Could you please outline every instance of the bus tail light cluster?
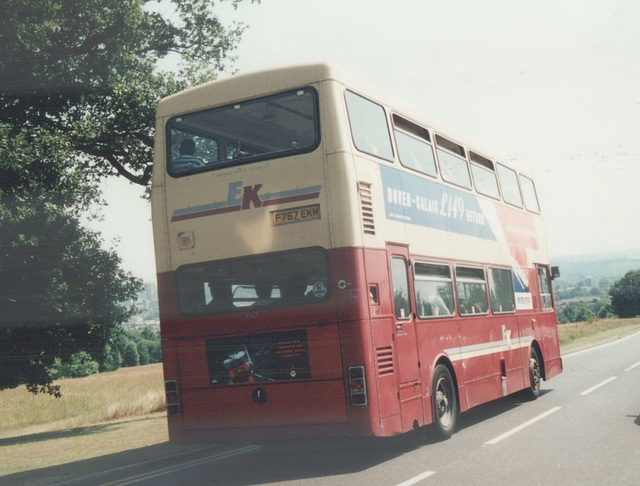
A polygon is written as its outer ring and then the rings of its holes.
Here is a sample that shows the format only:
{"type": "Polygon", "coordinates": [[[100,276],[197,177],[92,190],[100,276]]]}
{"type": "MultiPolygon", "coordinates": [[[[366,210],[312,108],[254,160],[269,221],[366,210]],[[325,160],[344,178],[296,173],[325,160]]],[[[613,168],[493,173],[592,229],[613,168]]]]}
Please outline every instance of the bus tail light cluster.
{"type": "Polygon", "coordinates": [[[166,406],[168,415],[178,415],[180,412],[178,391],[177,382],[176,380],[165,380],[165,386],[166,406]]]}
{"type": "Polygon", "coordinates": [[[354,366],[348,368],[349,383],[351,404],[353,406],[364,406],[368,405],[367,400],[366,380],[364,366],[354,366]]]}

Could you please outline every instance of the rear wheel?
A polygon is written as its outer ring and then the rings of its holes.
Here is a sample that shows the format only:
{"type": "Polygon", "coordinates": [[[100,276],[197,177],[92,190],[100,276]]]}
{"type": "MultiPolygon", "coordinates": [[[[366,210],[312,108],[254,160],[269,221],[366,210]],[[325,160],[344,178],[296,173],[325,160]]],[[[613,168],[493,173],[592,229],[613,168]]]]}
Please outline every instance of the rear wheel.
{"type": "Polygon", "coordinates": [[[436,432],[440,438],[445,439],[449,438],[452,434],[455,428],[458,413],[457,398],[454,381],[448,368],[441,364],[435,368],[432,392],[433,421],[436,432]]]}
{"type": "Polygon", "coordinates": [[[530,385],[528,389],[526,389],[526,395],[529,399],[534,400],[540,395],[541,379],[541,370],[540,363],[537,351],[532,346],[530,353],[529,369],[530,379],[530,385]]]}

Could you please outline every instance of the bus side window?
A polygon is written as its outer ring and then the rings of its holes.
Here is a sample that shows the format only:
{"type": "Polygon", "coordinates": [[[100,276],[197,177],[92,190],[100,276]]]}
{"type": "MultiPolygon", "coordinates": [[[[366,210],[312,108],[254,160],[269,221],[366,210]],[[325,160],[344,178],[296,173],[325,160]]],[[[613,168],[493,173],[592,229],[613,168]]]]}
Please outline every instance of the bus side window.
{"type": "Polygon", "coordinates": [[[407,273],[407,264],[403,258],[395,257],[391,259],[391,270],[395,315],[397,319],[408,319],[411,315],[411,307],[409,299],[409,285],[407,273]]]}
{"type": "Polygon", "coordinates": [[[503,198],[505,202],[514,206],[521,208],[523,207],[523,203],[516,172],[513,170],[500,164],[497,164],[497,171],[502,191],[503,198]]]}
{"type": "Polygon", "coordinates": [[[550,276],[548,267],[538,266],[538,279],[540,296],[541,306],[542,310],[551,310],[553,307],[551,292],[550,276]]]}
{"type": "Polygon", "coordinates": [[[456,290],[458,302],[458,308],[460,315],[473,315],[486,314],[488,310],[485,275],[484,269],[472,267],[456,267],[455,271],[456,281],[456,290]]]}
{"type": "Polygon", "coordinates": [[[399,158],[402,165],[409,168],[433,177],[437,176],[436,162],[431,142],[431,138],[428,130],[420,126],[393,114],[394,131],[399,158]]]}
{"type": "Polygon", "coordinates": [[[385,113],[383,107],[351,92],[347,91],[345,95],[352,135],[355,147],[360,151],[389,161],[393,161],[394,157],[385,113]]]}
{"type": "Polygon", "coordinates": [[[489,268],[488,277],[489,275],[489,283],[491,307],[493,313],[506,313],[515,311],[515,299],[512,274],[510,269],[489,268]]]}
{"type": "Polygon", "coordinates": [[[472,185],[465,153],[464,147],[441,136],[436,134],[435,138],[437,147],[437,157],[439,162],[441,175],[444,180],[462,187],[466,189],[471,189],[472,185]]]}
{"type": "Polygon", "coordinates": [[[418,317],[422,318],[445,317],[453,315],[454,307],[453,290],[450,267],[445,264],[433,264],[420,262],[416,262],[414,266],[414,284],[416,304],[418,317]]]}
{"type": "Polygon", "coordinates": [[[540,208],[536,192],[535,186],[533,181],[527,177],[520,175],[520,183],[525,206],[527,210],[539,214],[540,212],[540,208]]]}

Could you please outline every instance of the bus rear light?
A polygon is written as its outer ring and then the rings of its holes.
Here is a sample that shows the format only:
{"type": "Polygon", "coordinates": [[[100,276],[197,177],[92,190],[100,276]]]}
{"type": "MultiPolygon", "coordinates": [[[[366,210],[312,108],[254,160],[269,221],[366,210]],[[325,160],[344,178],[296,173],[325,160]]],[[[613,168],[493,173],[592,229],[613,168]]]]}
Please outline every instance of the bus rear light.
{"type": "Polygon", "coordinates": [[[166,380],[165,383],[165,391],[167,414],[170,415],[176,415],[180,414],[179,399],[178,389],[176,380],[166,380]]]}
{"type": "Polygon", "coordinates": [[[349,383],[351,404],[353,406],[364,406],[368,405],[367,399],[366,380],[364,366],[355,366],[348,368],[349,383]]]}

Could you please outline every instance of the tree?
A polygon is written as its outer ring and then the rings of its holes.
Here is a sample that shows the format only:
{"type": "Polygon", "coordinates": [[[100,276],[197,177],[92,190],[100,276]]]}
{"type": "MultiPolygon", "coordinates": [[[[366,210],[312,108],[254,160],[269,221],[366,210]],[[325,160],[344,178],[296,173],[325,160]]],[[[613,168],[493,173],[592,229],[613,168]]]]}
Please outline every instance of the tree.
{"type": "Polygon", "coordinates": [[[25,383],[33,391],[41,390],[57,395],[60,389],[52,385],[51,369],[57,356],[67,362],[75,352],[85,351],[98,362],[103,362],[107,343],[119,332],[118,324],[127,320],[134,310],[131,303],[142,286],[142,282],[120,269],[120,260],[115,253],[103,249],[97,234],[84,229],[76,218],[68,214],[65,209],[34,197],[24,198],[28,205],[5,203],[0,193],[0,207],[3,211],[0,236],[0,325],[5,325],[0,330],[0,389],[12,388],[25,383]]]}
{"type": "Polygon", "coordinates": [[[99,235],[84,228],[78,217],[100,198],[98,183],[105,176],[117,174],[146,188],[151,176],[155,105],[160,98],[226,70],[230,55],[244,28],[238,24],[226,29],[213,13],[211,0],[169,0],[174,10],[165,17],[153,11],[158,2],[142,0],[4,0],[0,22],[0,222],[0,390],[26,384],[30,390],[60,395],[50,373],[56,357],[68,361],[81,350],[104,366],[118,366],[122,359],[114,345],[122,332],[119,325],[132,314],[132,302],[142,283],[121,269],[116,253],[102,249],[99,235]],[[180,59],[176,73],[159,72],[156,64],[170,52],[180,59]]]}
{"type": "Polygon", "coordinates": [[[0,18],[0,125],[5,125],[14,136],[36,129],[60,141],[65,167],[84,168],[92,181],[108,175],[118,174],[137,184],[147,187],[151,176],[155,106],[160,98],[206,79],[213,79],[216,73],[226,70],[230,53],[236,46],[244,27],[236,24],[226,29],[213,13],[214,3],[209,0],[169,0],[175,11],[165,17],[153,10],[156,0],[5,0],[0,18]],[[170,53],[181,59],[177,73],[158,72],[157,63],[170,53]]]}
{"type": "Polygon", "coordinates": [[[123,356],[123,366],[127,367],[138,366],[140,363],[138,348],[136,342],[131,340],[126,342],[127,343],[124,349],[123,356]]]}
{"type": "Polygon", "coordinates": [[[609,290],[609,294],[611,298],[611,305],[615,314],[621,318],[626,318],[640,316],[640,270],[633,270],[628,272],[621,278],[614,283],[609,290]]]}

